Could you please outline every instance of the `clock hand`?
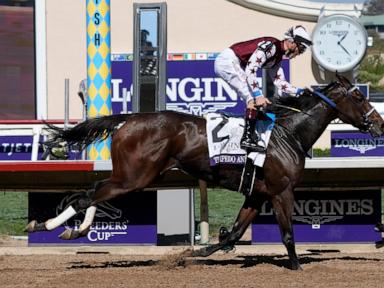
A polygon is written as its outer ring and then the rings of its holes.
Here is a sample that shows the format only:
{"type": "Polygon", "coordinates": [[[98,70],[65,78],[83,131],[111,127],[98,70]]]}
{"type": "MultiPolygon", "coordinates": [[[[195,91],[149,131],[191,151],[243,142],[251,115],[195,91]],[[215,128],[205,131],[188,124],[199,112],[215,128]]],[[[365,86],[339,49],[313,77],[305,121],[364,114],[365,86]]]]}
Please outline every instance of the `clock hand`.
{"type": "Polygon", "coordinates": [[[338,42],[339,45],[345,38],[349,32],[347,31],[338,42]]]}
{"type": "Polygon", "coordinates": [[[351,55],[350,54],[343,45],[339,44],[341,43],[339,41],[338,44],[350,57],[351,55]]]}

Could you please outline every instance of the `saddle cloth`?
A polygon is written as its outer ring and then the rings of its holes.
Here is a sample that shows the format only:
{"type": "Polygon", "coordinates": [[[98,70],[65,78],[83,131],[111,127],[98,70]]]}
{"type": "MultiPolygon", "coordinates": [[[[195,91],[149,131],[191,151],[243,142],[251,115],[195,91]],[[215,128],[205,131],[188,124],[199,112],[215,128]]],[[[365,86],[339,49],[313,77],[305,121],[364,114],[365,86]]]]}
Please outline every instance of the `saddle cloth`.
{"type": "MultiPolygon", "coordinates": [[[[244,118],[227,117],[224,115],[216,113],[209,113],[205,115],[207,121],[206,128],[207,134],[210,165],[213,166],[220,164],[237,164],[244,165],[246,158],[246,151],[240,148],[240,141],[243,134],[244,126],[244,118]]],[[[267,147],[275,121],[274,114],[268,113],[264,120],[257,121],[256,128],[261,138],[258,144],[267,147]]],[[[253,160],[253,164],[262,168],[265,160],[265,153],[252,152],[247,156],[253,160]]]]}

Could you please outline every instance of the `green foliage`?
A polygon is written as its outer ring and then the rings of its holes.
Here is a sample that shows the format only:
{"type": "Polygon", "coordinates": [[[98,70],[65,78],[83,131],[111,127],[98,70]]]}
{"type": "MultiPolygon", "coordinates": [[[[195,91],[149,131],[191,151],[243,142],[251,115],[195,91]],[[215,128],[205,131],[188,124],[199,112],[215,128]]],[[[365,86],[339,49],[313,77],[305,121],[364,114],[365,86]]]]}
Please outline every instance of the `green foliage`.
{"type": "Polygon", "coordinates": [[[330,148],[321,149],[319,148],[314,148],[313,151],[313,157],[330,157],[330,148]]]}
{"type": "Polygon", "coordinates": [[[384,77],[384,57],[382,54],[384,50],[384,39],[380,39],[377,33],[373,31],[369,31],[369,36],[373,37],[373,41],[374,45],[368,49],[367,55],[362,62],[360,66],[358,75],[357,80],[360,83],[370,83],[370,92],[375,92],[384,91],[384,85],[379,83],[384,77]]]}
{"type": "MultiPolygon", "coordinates": [[[[227,190],[223,189],[208,189],[208,196],[209,218],[209,224],[210,236],[214,237],[218,235],[219,229],[222,225],[229,229],[231,228],[244,201],[244,197],[242,194],[227,190]]],[[[200,221],[200,192],[197,188],[195,191],[195,218],[198,224],[200,221]]]]}
{"type": "Polygon", "coordinates": [[[23,231],[28,221],[28,193],[22,192],[9,192],[5,193],[0,193],[0,234],[11,235],[27,235],[23,231]]]}
{"type": "Polygon", "coordinates": [[[364,14],[367,15],[379,15],[384,13],[384,0],[367,0],[365,4],[365,9],[364,14]]]}

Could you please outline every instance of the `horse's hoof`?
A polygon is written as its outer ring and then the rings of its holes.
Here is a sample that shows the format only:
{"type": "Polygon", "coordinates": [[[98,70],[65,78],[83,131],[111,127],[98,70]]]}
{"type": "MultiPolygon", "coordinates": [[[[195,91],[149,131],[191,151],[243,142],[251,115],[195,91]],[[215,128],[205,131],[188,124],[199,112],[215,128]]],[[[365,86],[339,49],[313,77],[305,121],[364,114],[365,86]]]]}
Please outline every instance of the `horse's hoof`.
{"type": "Polygon", "coordinates": [[[207,247],[203,248],[202,248],[198,250],[192,251],[191,256],[194,257],[206,257],[210,255],[207,250],[207,247]]]}
{"type": "Polygon", "coordinates": [[[32,220],[32,221],[28,223],[24,230],[24,232],[33,232],[37,231],[35,229],[37,222],[36,220],[32,220]]]}
{"type": "Polygon", "coordinates": [[[301,271],[303,270],[300,264],[298,262],[296,263],[291,263],[291,265],[290,269],[293,270],[297,271],[301,271]]]}
{"type": "Polygon", "coordinates": [[[78,234],[79,234],[77,230],[68,229],[67,228],[64,232],[59,235],[59,238],[63,240],[71,240],[76,239],[78,238],[78,234]]]}

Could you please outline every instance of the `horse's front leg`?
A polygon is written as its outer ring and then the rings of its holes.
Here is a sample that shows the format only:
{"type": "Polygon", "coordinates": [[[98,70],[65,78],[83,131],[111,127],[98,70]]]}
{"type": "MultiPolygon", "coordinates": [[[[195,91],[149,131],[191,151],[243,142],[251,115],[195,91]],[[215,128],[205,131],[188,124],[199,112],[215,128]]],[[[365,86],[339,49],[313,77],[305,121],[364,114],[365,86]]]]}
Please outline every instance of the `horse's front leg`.
{"type": "Polygon", "coordinates": [[[228,250],[232,248],[238,240],[239,241],[244,234],[249,225],[255,217],[259,212],[264,199],[263,197],[252,195],[254,196],[247,196],[243,205],[239,212],[235,222],[230,232],[224,235],[221,235],[219,243],[200,249],[194,252],[194,256],[201,256],[205,257],[210,255],[219,250],[224,249],[228,250]]]}
{"type": "Polygon", "coordinates": [[[291,264],[291,270],[302,270],[296,252],[293,231],[292,223],[292,219],[294,200],[293,189],[289,185],[281,194],[274,196],[271,200],[275,211],[277,222],[278,222],[282,238],[282,241],[285,246],[286,247],[291,264]]]}

